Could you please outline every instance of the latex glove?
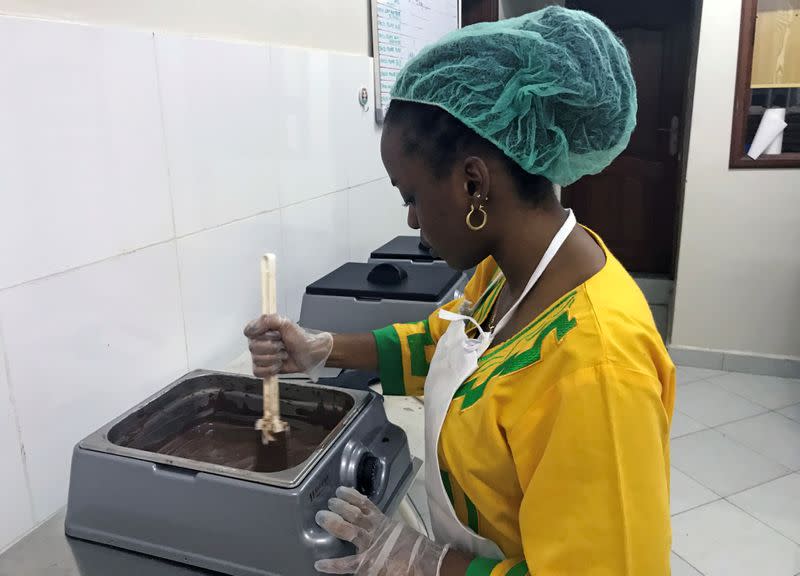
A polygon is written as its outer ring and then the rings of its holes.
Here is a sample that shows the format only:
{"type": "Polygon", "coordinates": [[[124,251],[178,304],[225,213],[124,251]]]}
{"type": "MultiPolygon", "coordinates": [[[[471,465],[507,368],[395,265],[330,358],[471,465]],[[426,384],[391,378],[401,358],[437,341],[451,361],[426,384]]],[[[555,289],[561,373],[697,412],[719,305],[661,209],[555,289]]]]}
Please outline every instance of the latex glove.
{"type": "Polygon", "coordinates": [[[316,561],[315,566],[317,571],[330,574],[352,574],[359,576],[438,576],[442,561],[449,547],[438,545],[402,522],[388,518],[365,496],[352,488],[340,487],[329,503],[330,511],[319,511],[315,519],[321,527],[337,538],[354,543],[358,552],[352,556],[316,561]]]}
{"type": "Polygon", "coordinates": [[[265,378],[282,373],[305,373],[315,382],[319,375],[330,355],[333,347],[333,335],[326,332],[312,333],[302,328],[288,319],[277,315],[263,315],[248,324],[243,331],[249,342],[249,347],[253,361],[253,372],[256,377],[265,378]]]}

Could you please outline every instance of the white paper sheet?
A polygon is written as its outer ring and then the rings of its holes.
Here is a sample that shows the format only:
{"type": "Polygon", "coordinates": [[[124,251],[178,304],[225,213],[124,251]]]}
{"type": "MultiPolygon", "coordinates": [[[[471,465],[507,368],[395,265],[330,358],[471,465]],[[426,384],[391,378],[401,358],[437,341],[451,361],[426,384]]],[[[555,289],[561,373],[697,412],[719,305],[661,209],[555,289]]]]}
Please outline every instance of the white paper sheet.
{"type": "Polygon", "coordinates": [[[766,152],[768,154],[779,154],[782,148],[783,132],[787,126],[785,120],[786,108],[771,108],[765,111],[747,155],[753,159],[757,159],[766,152]]]}

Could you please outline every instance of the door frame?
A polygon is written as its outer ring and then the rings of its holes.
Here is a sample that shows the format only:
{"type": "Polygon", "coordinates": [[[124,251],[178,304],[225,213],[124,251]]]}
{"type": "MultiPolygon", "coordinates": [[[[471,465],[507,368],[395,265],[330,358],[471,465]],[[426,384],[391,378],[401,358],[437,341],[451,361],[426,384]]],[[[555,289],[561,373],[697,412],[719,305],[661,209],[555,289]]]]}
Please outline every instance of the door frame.
{"type": "Polygon", "coordinates": [[[667,338],[667,345],[671,341],[674,322],[676,290],[678,279],[678,272],[685,201],[686,179],[690,146],[695,89],[703,8],[703,0],[690,0],[690,40],[687,84],[684,96],[683,118],[682,123],[683,127],[681,149],[682,155],[679,165],[679,170],[677,182],[675,231],[674,240],[672,274],[672,288],[668,313],[667,338]]]}
{"type": "MultiPolygon", "coordinates": [[[[671,340],[675,303],[675,288],[677,284],[680,255],[681,236],[684,212],[686,179],[692,122],[700,34],[701,30],[703,7],[703,0],[689,0],[690,8],[690,28],[688,54],[687,81],[684,97],[683,112],[681,122],[682,129],[681,140],[681,156],[678,166],[675,215],[675,228],[671,276],[673,284],[668,316],[667,339],[671,340]]],[[[465,26],[475,20],[495,21],[498,17],[500,0],[462,0],[462,25],[465,26]],[[465,18],[465,12],[472,12],[465,18]]],[[[556,190],[560,200],[560,189],[556,190]]]]}
{"type": "Polygon", "coordinates": [[[677,210],[675,241],[672,276],[676,281],[680,249],[680,241],[682,226],[686,179],[687,171],[696,79],[703,0],[690,0],[691,12],[691,23],[687,85],[684,97],[683,116],[682,123],[683,127],[681,148],[682,156],[679,166],[678,190],[676,212],[677,210]]]}

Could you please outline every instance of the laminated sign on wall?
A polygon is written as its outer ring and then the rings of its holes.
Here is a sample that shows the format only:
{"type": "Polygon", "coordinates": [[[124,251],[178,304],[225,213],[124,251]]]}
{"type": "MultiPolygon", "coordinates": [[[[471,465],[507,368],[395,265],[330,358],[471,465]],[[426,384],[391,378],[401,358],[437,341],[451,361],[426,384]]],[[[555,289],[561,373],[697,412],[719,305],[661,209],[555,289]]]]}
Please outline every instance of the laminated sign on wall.
{"type": "Polygon", "coordinates": [[[434,42],[446,34],[460,28],[460,0],[372,0],[371,4],[373,25],[373,48],[375,72],[376,108],[376,122],[382,123],[385,111],[388,107],[392,87],[401,68],[425,46],[434,42]]]}

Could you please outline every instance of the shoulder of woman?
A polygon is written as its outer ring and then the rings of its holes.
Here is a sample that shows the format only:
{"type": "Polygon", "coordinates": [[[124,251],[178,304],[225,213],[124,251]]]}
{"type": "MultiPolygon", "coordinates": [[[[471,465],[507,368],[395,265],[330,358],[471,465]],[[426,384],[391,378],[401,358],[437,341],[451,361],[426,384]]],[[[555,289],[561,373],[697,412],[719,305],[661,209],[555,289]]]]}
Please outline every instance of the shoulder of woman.
{"type": "Polygon", "coordinates": [[[487,288],[501,273],[499,267],[491,256],[481,262],[474,270],[472,276],[465,289],[465,298],[474,304],[483,294],[487,288]]]}

